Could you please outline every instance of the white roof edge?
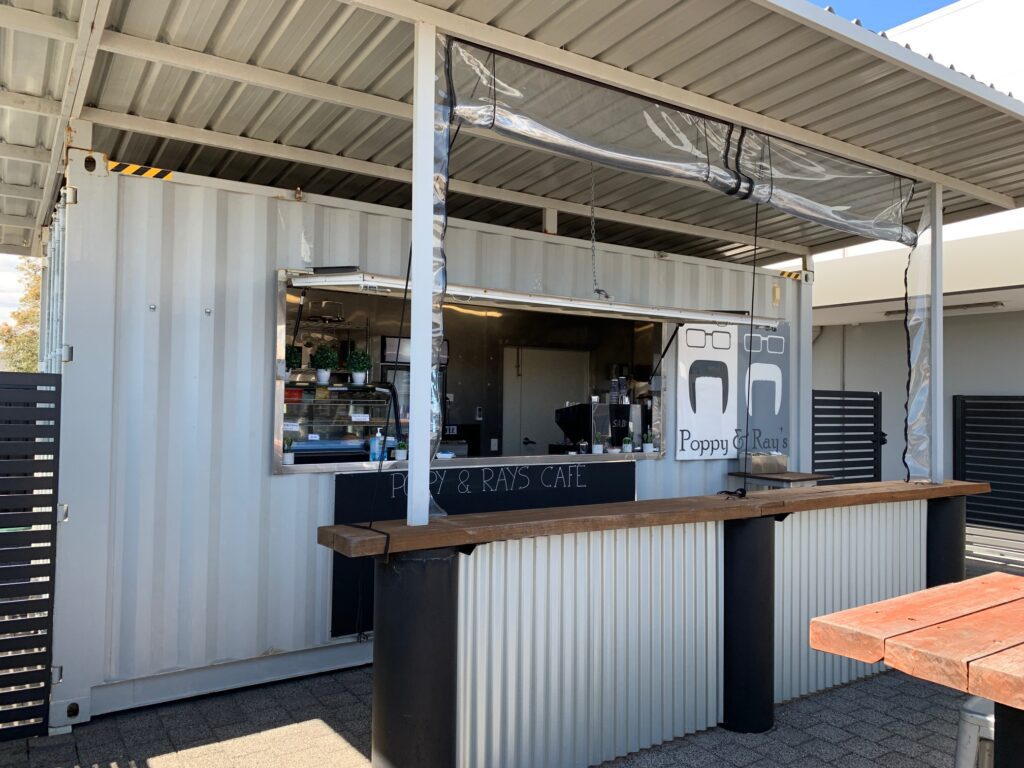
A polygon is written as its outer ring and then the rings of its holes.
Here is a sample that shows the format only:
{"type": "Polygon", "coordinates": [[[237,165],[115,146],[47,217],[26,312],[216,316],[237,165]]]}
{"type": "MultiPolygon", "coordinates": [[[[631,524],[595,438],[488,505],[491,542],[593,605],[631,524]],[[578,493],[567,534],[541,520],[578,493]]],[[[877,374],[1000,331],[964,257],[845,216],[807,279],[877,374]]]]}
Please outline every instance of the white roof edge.
{"type": "Polygon", "coordinates": [[[806,0],[749,0],[760,6],[820,32],[938,84],[1016,119],[1024,122],[1024,103],[962,73],[953,70],[878,34],[855,24],[806,0]]]}

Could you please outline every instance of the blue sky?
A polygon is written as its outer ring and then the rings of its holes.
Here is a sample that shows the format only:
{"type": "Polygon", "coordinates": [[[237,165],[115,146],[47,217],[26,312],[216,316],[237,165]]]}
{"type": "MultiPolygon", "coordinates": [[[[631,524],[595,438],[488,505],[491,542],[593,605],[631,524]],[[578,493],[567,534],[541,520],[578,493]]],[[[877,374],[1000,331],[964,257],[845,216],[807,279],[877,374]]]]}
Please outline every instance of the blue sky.
{"type": "Polygon", "coordinates": [[[815,0],[815,3],[821,6],[831,5],[839,16],[848,19],[859,18],[864,26],[875,31],[884,31],[950,4],[954,0],[830,0],[826,3],[822,0],[815,0]]]}

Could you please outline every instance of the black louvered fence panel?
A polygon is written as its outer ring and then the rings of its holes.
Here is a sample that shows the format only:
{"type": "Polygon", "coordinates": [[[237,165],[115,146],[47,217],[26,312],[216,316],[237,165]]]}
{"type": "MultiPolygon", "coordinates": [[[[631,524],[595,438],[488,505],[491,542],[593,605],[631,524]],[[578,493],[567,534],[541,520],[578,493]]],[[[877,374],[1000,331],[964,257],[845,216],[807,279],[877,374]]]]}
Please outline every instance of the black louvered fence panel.
{"type": "Polygon", "coordinates": [[[60,375],[50,374],[28,374],[0,372],[0,741],[47,733],[51,678],[53,586],[55,558],[60,407],[60,375]]]}
{"type": "Polygon", "coordinates": [[[954,477],[958,479],[990,482],[992,493],[967,497],[967,520],[969,524],[989,526],[1024,532],[1024,396],[972,396],[958,395],[953,398],[954,422],[954,477]]]}
{"type": "Polygon", "coordinates": [[[884,434],[881,429],[881,394],[876,392],[813,390],[813,471],[830,474],[833,478],[820,484],[832,484],[881,481],[881,447],[884,442],[884,434]]]}

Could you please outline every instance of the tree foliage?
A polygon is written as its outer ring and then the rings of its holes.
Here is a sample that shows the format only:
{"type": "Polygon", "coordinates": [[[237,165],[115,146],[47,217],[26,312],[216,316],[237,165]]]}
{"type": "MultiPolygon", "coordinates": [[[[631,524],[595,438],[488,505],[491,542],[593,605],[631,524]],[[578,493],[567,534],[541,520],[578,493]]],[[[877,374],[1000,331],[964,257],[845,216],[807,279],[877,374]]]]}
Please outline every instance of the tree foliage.
{"type": "Polygon", "coordinates": [[[25,257],[18,263],[19,281],[24,289],[17,308],[12,311],[10,321],[0,325],[0,359],[7,370],[26,372],[38,371],[39,345],[40,306],[42,267],[41,260],[37,258],[25,257]]]}

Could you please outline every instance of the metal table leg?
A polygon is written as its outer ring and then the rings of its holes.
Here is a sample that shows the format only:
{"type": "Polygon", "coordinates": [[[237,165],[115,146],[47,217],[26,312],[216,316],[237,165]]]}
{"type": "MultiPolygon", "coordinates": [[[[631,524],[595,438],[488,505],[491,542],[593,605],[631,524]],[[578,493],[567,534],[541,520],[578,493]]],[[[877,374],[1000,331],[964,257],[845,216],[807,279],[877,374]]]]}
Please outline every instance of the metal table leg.
{"type": "Polygon", "coordinates": [[[1024,762],[1024,710],[1004,705],[996,702],[995,710],[994,768],[1019,768],[1024,762]]]}

